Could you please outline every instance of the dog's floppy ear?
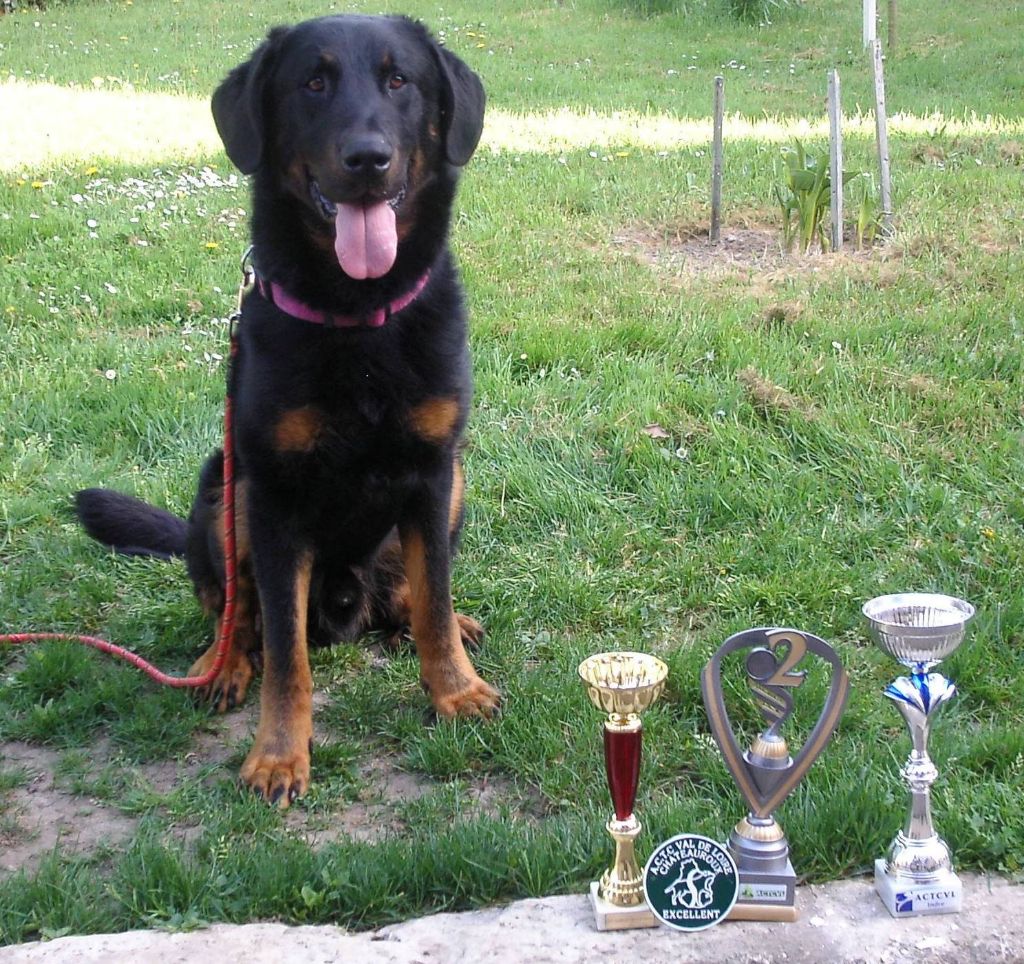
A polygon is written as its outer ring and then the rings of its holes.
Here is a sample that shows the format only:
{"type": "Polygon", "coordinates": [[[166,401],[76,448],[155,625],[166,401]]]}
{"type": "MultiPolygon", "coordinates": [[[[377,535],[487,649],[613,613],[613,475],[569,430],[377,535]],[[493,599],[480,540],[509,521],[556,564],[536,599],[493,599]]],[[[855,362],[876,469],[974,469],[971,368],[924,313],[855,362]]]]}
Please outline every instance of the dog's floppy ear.
{"type": "Polygon", "coordinates": [[[457,166],[464,166],[473,154],[482,133],[485,102],[485,92],[479,77],[459,58],[446,49],[434,44],[434,51],[441,73],[441,117],[443,141],[447,160],[457,166]]]}
{"type": "Polygon", "coordinates": [[[230,159],[243,174],[251,174],[257,170],[263,158],[264,142],[264,116],[263,93],[270,66],[289,28],[279,27],[273,29],[248,61],[233,69],[215,91],[212,98],[212,111],[216,127],[230,159]]]}

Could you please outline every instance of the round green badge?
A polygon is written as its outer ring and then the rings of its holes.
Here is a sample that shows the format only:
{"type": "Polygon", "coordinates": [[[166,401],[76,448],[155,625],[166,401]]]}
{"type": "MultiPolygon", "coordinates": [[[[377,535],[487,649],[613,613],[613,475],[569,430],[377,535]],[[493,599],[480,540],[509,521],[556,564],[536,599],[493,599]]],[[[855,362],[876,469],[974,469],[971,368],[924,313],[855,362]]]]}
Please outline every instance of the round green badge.
{"type": "Polygon", "coordinates": [[[655,849],[645,866],[643,878],[645,896],[654,915],[666,925],[680,930],[695,931],[714,926],[727,916],[738,898],[739,876],[735,862],[725,846],[702,835],[680,834],[665,841],[655,849]]]}

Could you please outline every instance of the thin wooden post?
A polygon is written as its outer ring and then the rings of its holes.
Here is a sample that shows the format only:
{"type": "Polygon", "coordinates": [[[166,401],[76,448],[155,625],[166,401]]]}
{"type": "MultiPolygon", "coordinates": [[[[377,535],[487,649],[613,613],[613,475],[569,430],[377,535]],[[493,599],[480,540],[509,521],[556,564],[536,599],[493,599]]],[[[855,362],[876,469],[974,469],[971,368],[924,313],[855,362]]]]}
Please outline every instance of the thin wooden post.
{"type": "Polygon", "coordinates": [[[880,197],[882,212],[882,228],[887,235],[890,231],[893,214],[891,195],[891,181],[884,80],[881,42],[876,38],[873,44],[872,53],[874,81],[876,124],[876,137],[879,160],[880,182],[880,197]]]}
{"type": "Polygon", "coordinates": [[[863,0],[863,26],[862,31],[863,45],[866,49],[873,43],[876,38],[877,10],[876,0],[863,0]]]}
{"type": "Polygon", "coordinates": [[[887,27],[888,35],[887,50],[890,57],[895,54],[897,35],[897,0],[888,0],[887,11],[887,27]]]}
{"type": "Polygon", "coordinates": [[[840,80],[838,71],[834,69],[829,72],[828,81],[828,110],[830,126],[830,172],[831,194],[831,232],[832,250],[838,253],[843,247],[843,170],[840,89],[840,80]]]}
{"type": "Polygon", "coordinates": [[[711,219],[709,239],[712,243],[718,243],[720,236],[723,168],[723,130],[724,108],[724,76],[716,76],[714,80],[712,173],[711,194],[711,219]]]}

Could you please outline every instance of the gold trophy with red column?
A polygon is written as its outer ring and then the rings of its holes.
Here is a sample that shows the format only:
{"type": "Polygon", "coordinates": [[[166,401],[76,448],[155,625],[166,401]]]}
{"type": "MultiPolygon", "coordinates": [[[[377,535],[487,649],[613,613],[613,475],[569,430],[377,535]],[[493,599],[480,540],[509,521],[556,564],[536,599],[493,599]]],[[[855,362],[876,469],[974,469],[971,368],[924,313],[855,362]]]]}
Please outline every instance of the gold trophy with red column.
{"type": "Polygon", "coordinates": [[[614,812],[606,827],[615,842],[615,860],[598,881],[591,882],[590,892],[597,929],[616,930],[655,926],[657,922],[647,905],[644,895],[642,871],[635,854],[635,841],[643,828],[633,812],[639,779],[643,727],[639,715],[655,702],[663,690],[668,670],[664,662],[650,655],[631,652],[610,652],[591,656],[580,664],[578,672],[594,705],[608,714],[603,730],[605,766],[614,812]]]}

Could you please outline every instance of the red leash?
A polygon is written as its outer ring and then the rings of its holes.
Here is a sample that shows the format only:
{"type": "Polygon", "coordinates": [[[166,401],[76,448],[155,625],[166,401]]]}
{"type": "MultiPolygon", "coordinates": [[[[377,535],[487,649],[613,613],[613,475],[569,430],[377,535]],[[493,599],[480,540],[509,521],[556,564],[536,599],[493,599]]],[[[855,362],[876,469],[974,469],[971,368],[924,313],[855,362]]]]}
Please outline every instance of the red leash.
{"type": "Polygon", "coordinates": [[[217,676],[224,665],[234,632],[236,581],[235,497],[233,442],[233,405],[230,368],[237,351],[235,324],[240,315],[242,298],[251,285],[253,276],[248,264],[249,254],[247,250],[242,262],[243,278],[239,291],[237,311],[231,316],[230,350],[228,374],[228,387],[225,398],[224,423],[223,499],[225,535],[225,604],[219,628],[215,661],[209,670],[201,676],[179,677],[166,674],[137,654],[127,649],[94,636],[59,633],[27,633],[0,635],[0,644],[12,645],[55,640],[77,642],[129,662],[160,684],[178,688],[199,688],[209,685],[217,676]]]}

